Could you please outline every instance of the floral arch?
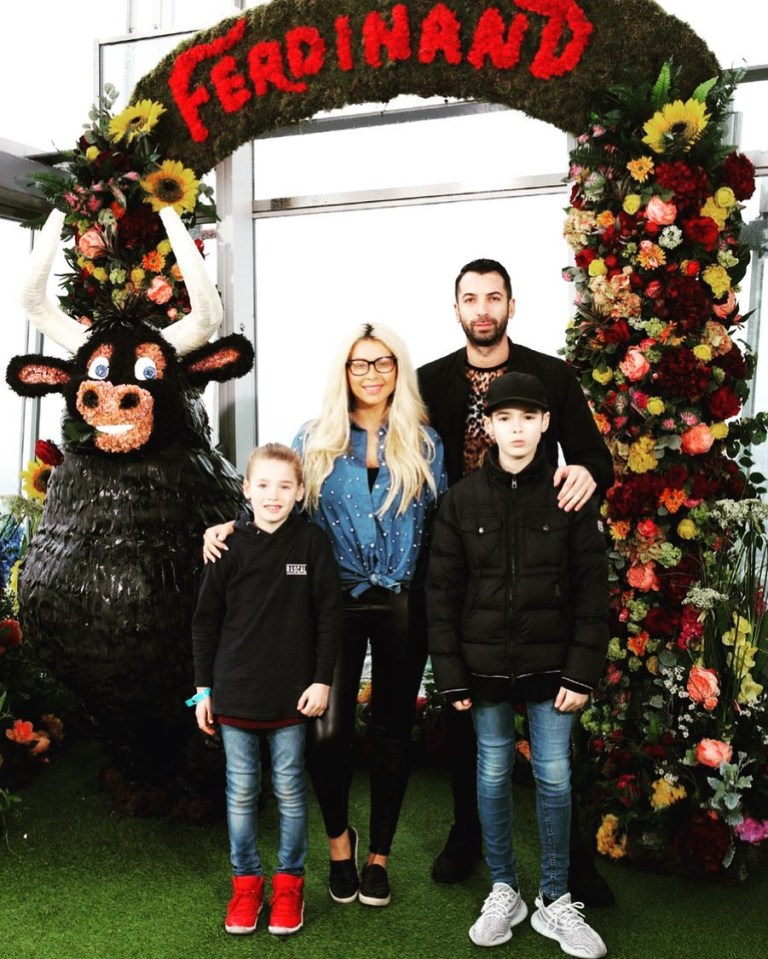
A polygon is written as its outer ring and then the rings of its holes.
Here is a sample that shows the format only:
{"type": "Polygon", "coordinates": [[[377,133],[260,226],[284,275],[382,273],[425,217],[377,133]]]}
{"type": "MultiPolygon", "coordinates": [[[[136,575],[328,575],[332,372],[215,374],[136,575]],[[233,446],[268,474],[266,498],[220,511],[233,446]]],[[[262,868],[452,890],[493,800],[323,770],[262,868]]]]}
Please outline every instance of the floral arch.
{"type": "Polygon", "coordinates": [[[579,136],[571,161],[572,195],[564,228],[576,261],[564,271],[574,284],[576,307],[564,354],[578,374],[614,458],[618,478],[603,506],[612,543],[612,636],[605,682],[583,721],[592,776],[586,787],[599,849],[605,856],[714,875],[768,847],[768,662],[764,559],[765,508],[755,498],[735,509],[714,502],[756,495],[760,477],[750,476],[749,443],[765,437],[765,419],[738,421],[755,361],[737,345],[742,321],[736,297],[750,257],[740,238],[742,204],[755,189],[752,164],[720,142],[736,76],[721,74],[713,54],[691,29],[649,0],[526,0],[489,2],[275,0],[186,40],[139,82],[125,111],[112,117],[113,93],[108,88],[62,174],[43,184],[51,201],[67,212],[67,230],[75,238],[60,304],[72,316],[87,319],[95,298],[142,294],[166,306],[169,323],[189,309],[183,280],[149,210],[173,204],[191,226],[207,195],[196,179],[254,136],[345,104],[388,101],[400,93],[466,98],[508,105],[579,136]]]}

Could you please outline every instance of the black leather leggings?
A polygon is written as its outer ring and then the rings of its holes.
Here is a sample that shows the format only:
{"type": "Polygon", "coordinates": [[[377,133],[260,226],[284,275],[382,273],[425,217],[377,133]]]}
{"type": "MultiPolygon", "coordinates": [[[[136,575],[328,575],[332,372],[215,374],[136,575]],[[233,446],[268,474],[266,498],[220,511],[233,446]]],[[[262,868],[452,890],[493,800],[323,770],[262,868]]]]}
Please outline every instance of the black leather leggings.
{"type": "Polygon", "coordinates": [[[404,590],[398,594],[372,586],[357,600],[347,597],[344,609],[344,634],[337,662],[327,711],[322,717],[308,725],[307,765],[324,820],[326,833],[331,839],[340,836],[348,826],[349,796],[354,767],[353,737],[360,680],[369,640],[371,648],[373,751],[370,779],[370,852],[386,855],[390,852],[409,776],[412,725],[415,717],[415,703],[426,659],[423,601],[423,593],[404,590]]]}

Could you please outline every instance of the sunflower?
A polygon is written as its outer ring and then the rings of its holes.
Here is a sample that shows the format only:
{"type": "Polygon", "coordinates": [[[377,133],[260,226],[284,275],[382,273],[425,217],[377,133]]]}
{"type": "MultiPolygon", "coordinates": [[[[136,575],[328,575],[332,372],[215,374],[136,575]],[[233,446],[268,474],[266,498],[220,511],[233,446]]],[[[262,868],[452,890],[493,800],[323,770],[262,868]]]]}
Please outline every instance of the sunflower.
{"type": "Polygon", "coordinates": [[[709,119],[704,102],[691,98],[684,103],[680,100],[667,104],[644,124],[645,135],[642,139],[655,153],[664,153],[670,148],[678,147],[684,153],[693,145],[705,128],[709,119]]]}
{"type": "Polygon", "coordinates": [[[48,484],[52,470],[51,466],[36,459],[29,462],[26,469],[20,474],[23,481],[23,489],[29,498],[43,501],[46,497],[48,484]]]}
{"type": "Polygon", "coordinates": [[[195,178],[194,171],[184,167],[180,161],[165,160],[157,170],[147,175],[141,182],[141,186],[149,194],[143,201],[151,204],[154,212],[171,205],[180,216],[185,211],[193,212],[195,206],[199,181],[195,178]]]}
{"type": "Polygon", "coordinates": [[[109,133],[116,144],[125,136],[126,143],[130,144],[134,139],[145,135],[155,127],[161,115],[166,112],[166,108],[159,102],[148,100],[142,100],[137,103],[128,107],[118,115],[112,118],[109,123],[109,133]]]}

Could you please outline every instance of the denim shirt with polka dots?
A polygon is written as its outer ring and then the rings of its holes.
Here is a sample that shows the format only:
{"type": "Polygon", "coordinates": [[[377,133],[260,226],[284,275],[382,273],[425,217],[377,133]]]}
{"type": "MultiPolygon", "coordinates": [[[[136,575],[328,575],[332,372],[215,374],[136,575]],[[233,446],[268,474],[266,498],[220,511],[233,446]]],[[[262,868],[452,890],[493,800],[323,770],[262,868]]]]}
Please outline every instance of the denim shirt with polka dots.
{"type": "MultiPolygon", "coordinates": [[[[381,509],[388,492],[390,474],[384,459],[384,444],[387,433],[387,425],[380,427],[378,443],[379,472],[370,489],[366,464],[367,432],[351,422],[350,451],[336,458],[332,471],[322,483],[318,506],[311,519],[329,535],[344,589],[357,597],[370,586],[378,586],[398,592],[412,582],[426,533],[436,508],[436,496],[425,485],[405,512],[398,515],[399,496],[382,515],[381,509]]],[[[442,441],[434,430],[427,428],[436,450],[430,467],[439,497],[447,488],[442,441]]],[[[304,425],[293,442],[293,448],[302,454],[308,424],[304,425]]]]}

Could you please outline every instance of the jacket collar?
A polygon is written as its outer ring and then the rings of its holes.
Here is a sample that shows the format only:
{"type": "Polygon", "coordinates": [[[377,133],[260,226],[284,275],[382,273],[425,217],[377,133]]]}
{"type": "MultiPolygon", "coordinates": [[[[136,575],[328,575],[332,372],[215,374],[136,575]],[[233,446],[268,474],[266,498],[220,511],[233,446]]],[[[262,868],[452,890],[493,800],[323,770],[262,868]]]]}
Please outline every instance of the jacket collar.
{"type": "Polygon", "coordinates": [[[486,455],[483,467],[494,482],[508,488],[512,477],[516,479],[518,485],[541,482],[541,478],[547,467],[546,449],[542,437],[540,441],[533,459],[526,467],[517,474],[513,474],[503,469],[499,462],[499,453],[497,445],[492,446],[486,455]]]}

